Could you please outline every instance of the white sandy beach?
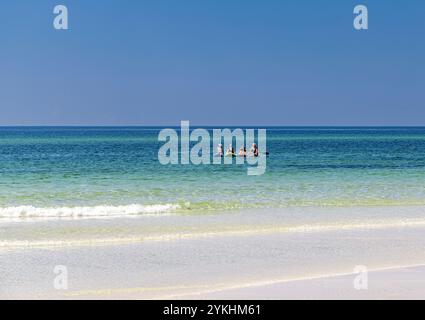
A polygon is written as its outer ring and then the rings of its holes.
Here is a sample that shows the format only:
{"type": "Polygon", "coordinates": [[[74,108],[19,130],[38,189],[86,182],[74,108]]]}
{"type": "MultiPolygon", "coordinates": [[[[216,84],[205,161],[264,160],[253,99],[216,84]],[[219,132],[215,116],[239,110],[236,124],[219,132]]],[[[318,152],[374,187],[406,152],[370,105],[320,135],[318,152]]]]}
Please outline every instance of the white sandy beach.
{"type": "Polygon", "coordinates": [[[425,266],[412,266],[401,268],[393,268],[371,271],[368,274],[368,284],[367,288],[361,289],[354,289],[354,280],[358,274],[353,274],[317,277],[309,279],[300,279],[285,281],[262,285],[251,285],[238,288],[226,289],[196,294],[179,296],[179,299],[239,299],[243,300],[268,299],[294,299],[317,300],[337,300],[344,299],[348,300],[365,299],[369,300],[412,299],[425,299],[425,266]]]}
{"type": "Polygon", "coordinates": [[[423,207],[395,208],[341,208],[327,209],[309,208],[261,212],[227,213],[211,215],[165,216],[110,219],[59,220],[1,223],[2,238],[0,242],[0,298],[9,299],[267,299],[420,299],[425,297],[425,241],[423,237],[425,226],[421,218],[423,207]],[[368,267],[368,290],[354,289],[354,267],[360,265],[368,267]],[[59,265],[67,268],[68,290],[56,290],[53,285],[55,277],[54,268],[59,265]],[[358,220],[337,220],[339,214],[352,210],[344,216],[356,216],[358,220]],[[303,222],[296,216],[299,211],[303,213],[303,222]]]}

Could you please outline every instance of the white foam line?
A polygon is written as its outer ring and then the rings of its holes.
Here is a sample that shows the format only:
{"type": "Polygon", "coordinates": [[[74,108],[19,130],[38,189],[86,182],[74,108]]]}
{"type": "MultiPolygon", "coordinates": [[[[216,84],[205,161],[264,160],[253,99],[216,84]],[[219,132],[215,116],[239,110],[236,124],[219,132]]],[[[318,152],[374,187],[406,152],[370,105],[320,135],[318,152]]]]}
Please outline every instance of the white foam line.
{"type": "Polygon", "coordinates": [[[160,204],[150,205],[130,204],[132,205],[112,206],[105,205],[99,206],[64,207],[49,207],[43,208],[31,206],[24,206],[6,207],[0,208],[0,221],[21,221],[25,219],[44,218],[42,219],[63,218],[103,218],[127,216],[161,213],[173,211],[181,207],[177,204],[160,204]]]}

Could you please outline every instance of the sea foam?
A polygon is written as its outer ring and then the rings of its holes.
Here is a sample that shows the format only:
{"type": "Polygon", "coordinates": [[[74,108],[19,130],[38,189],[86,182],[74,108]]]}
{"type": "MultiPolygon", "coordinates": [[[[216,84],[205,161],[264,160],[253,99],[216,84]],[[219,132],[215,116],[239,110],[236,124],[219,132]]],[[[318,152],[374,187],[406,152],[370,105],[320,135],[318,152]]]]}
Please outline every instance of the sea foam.
{"type": "Polygon", "coordinates": [[[158,204],[152,205],[130,204],[132,205],[112,206],[103,205],[101,206],[59,207],[46,207],[46,208],[30,206],[22,206],[6,207],[0,208],[0,218],[12,219],[31,218],[81,218],[88,217],[92,218],[101,217],[113,217],[165,213],[173,211],[179,208],[180,206],[176,204],[158,204]]]}

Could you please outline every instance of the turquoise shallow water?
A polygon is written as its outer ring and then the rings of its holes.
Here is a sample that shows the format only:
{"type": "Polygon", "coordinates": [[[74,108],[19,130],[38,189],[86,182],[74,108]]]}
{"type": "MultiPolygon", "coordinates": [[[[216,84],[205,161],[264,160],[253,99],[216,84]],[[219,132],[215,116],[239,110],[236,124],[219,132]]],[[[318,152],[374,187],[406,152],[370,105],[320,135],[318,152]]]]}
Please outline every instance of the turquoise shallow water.
{"type": "Polygon", "coordinates": [[[161,165],[156,155],[161,144],[157,139],[160,128],[117,127],[69,128],[62,127],[36,128],[9,127],[0,129],[0,216],[36,215],[46,211],[48,215],[55,215],[59,209],[61,215],[74,214],[73,208],[78,207],[77,214],[136,214],[162,212],[173,210],[198,213],[207,210],[229,210],[248,208],[275,208],[293,206],[335,206],[412,205],[425,204],[425,128],[293,128],[267,127],[267,148],[271,153],[267,160],[267,170],[263,176],[247,176],[247,165],[161,165]]]}

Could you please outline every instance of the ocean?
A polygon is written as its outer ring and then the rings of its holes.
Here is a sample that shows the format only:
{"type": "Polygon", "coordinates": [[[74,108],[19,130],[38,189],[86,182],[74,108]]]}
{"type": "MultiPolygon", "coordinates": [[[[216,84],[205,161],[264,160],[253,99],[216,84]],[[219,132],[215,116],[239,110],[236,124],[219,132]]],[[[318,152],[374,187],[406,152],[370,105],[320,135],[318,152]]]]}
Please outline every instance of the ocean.
{"type": "MultiPolygon", "coordinates": [[[[355,266],[366,266],[370,270],[423,265],[425,260],[425,241],[423,237],[425,225],[425,128],[303,128],[267,127],[267,158],[265,175],[253,176],[247,175],[247,165],[160,165],[157,154],[162,143],[158,142],[159,127],[24,127],[0,128],[0,297],[46,297],[50,298],[128,296],[134,295],[139,298],[168,298],[176,295],[291,280],[352,273],[355,266]],[[69,269],[71,291],[58,291],[52,286],[55,268],[58,264],[69,269]]],[[[352,286],[351,277],[345,286],[352,286]]]]}
{"type": "Polygon", "coordinates": [[[156,214],[200,214],[262,208],[366,206],[411,205],[425,205],[425,128],[413,127],[267,127],[267,148],[269,152],[266,173],[260,176],[248,176],[246,169],[247,165],[160,165],[157,154],[162,142],[158,142],[159,127],[2,127],[0,133],[0,219],[38,217],[99,217],[156,214]]]}

